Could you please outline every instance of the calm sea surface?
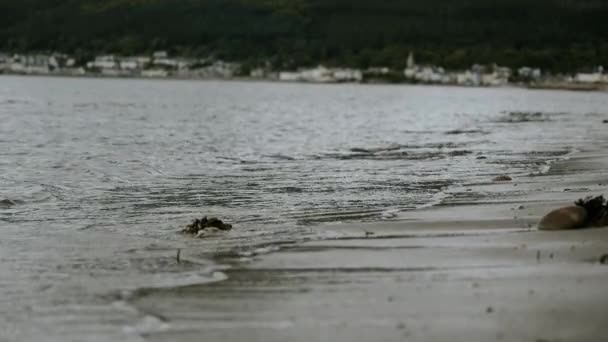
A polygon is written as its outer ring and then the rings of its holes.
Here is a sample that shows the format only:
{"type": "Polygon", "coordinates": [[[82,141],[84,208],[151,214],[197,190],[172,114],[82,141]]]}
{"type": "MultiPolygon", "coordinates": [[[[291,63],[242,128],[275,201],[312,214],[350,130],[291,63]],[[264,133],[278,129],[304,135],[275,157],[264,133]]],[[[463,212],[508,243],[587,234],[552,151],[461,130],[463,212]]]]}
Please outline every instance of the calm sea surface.
{"type": "Polygon", "coordinates": [[[222,275],[207,255],[230,250],[246,251],[262,244],[324,236],[310,227],[323,223],[395,219],[399,212],[443,203],[490,198],[501,194],[465,193],[466,185],[487,182],[498,174],[520,175],[543,174],[553,162],[593,142],[608,105],[608,97],[600,93],[557,92],[504,89],[362,85],[313,85],[243,82],[208,82],[96,79],[30,78],[1,76],[0,81],[0,201],[0,262],[0,340],[60,340],[139,340],[139,333],[163,324],[125,305],[121,298],[136,288],[170,286],[221,280],[222,275]],[[197,240],[175,233],[191,220],[204,215],[216,216],[236,225],[232,232],[197,240]],[[175,264],[176,249],[181,248],[188,263],[175,264]]]}

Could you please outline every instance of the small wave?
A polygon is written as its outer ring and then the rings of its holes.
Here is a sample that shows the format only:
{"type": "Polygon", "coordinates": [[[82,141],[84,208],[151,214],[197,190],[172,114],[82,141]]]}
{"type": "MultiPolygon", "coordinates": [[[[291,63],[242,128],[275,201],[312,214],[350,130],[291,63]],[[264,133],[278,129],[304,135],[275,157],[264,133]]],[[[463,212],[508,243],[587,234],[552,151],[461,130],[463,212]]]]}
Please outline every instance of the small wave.
{"type": "Polygon", "coordinates": [[[94,108],[98,108],[100,104],[96,103],[74,103],[73,106],[76,109],[81,109],[94,108]]]}
{"type": "MultiPolygon", "coordinates": [[[[91,290],[100,290],[107,293],[109,297],[122,300],[130,300],[150,290],[163,289],[168,289],[186,286],[218,282],[226,280],[227,276],[224,272],[227,266],[217,264],[208,259],[203,259],[195,255],[182,255],[180,261],[176,261],[175,254],[162,253],[166,256],[151,256],[148,251],[141,256],[115,260],[108,260],[104,258],[77,259],[70,263],[58,265],[57,269],[60,273],[68,275],[79,274],[84,270],[96,280],[96,284],[91,284],[91,290]],[[106,292],[107,288],[112,288],[111,292],[106,292]]],[[[139,251],[129,251],[129,255],[136,255],[139,251]]]]}
{"type": "Polygon", "coordinates": [[[333,153],[325,154],[324,158],[338,159],[343,160],[375,160],[379,161],[402,160],[434,160],[467,155],[475,153],[473,151],[467,150],[440,151],[422,152],[415,153],[410,151],[397,150],[395,151],[386,151],[375,153],[354,153],[350,152],[346,153],[333,153]]]}
{"type": "Polygon", "coordinates": [[[274,244],[272,245],[259,246],[252,249],[236,251],[235,253],[240,257],[246,258],[250,258],[255,256],[269,254],[280,250],[282,245],[278,244],[274,244]]]}
{"type": "Polygon", "coordinates": [[[378,147],[364,148],[358,147],[350,149],[350,152],[357,153],[372,153],[370,154],[385,152],[398,150],[402,149],[403,146],[399,144],[389,144],[391,145],[378,147]]]}
{"type": "Polygon", "coordinates": [[[408,145],[408,148],[424,148],[435,149],[454,148],[461,148],[470,144],[469,143],[460,142],[462,143],[449,142],[440,142],[438,143],[429,143],[421,145],[408,145]]]}
{"type": "Polygon", "coordinates": [[[398,213],[401,211],[398,209],[388,209],[381,212],[380,217],[383,220],[388,220],[393,219],[398,217],[398,213]]]}
{"type": "Polygon", "coordinates": [[[464,149],[457,149],[469,145],[469,143],[439,142],[433,142],[435,143],[417,144],[410,145],[392,144],[386,146],[372,147],[357,147],[351,148],[344,152],[335,152],[316,155],[310,158],[319,159],[362,160],[429,160],[468,155],[474,153],[473,151],[464,149]],[[427,150],[425,151],[415,151],[417,150],[427,150]]]}
{"type": "Polygon", "coordinates": [[[132,325],[125,326],[123,330],[126,334],[133,335],[140,335],[154,333],[163,332],[168,330],[170,326],[166,321],[157,316],[150,315],[146,315],[134,324],[132,325]]]}
{"type": "Polygon", "coordinates": [[[258,161],[252,160],[248,160],[234,157],[226,156],[217,156],[215,162],[220,164],[222,163],[226,163],[247,164],[257,164],[260,162],[258,161]]]}
{"type": "Polygon", "coordinates": [[[146,289],[156,289],[180,287],[193,285],[213,283],[223,281],[228,278],[224,272],[214,271],[209,274],[201,274],[203,271],[191,271],[193,272],[173,273],[164,275],[160,274],[156,276],[150,286],[145,286],[146,289]]]}
{"type": "Polygon", "coordinates": [[[134,103],[128,103],[112,101],[107,102],[102,104],[109,107],[126,108],[134,108],[138,106],[134,103]]]}
{"type": "Polygon", "coordinates": [[[368,147],[355,147],[351,148],[346,152],[332,153],[328,153],[322,156],[327,158],[347,160],[356,159],[388,160],[397,159],[404,159],[410,154],[404,150],[404,146],[399,144],[390,144],[386,146],[368,147]]]}
{"type": "Polygon", "coordinates": [[[4,200],[0,200],[0,209],[6,209],[11,208],[18,205],[24,204],[25,202],[20,200],[12,199],[2,199],[4,200]]]}
{"type": "Polygon", "coordinates": [[[407,134],[430,134],[437,133],[437,131],[427,130],[418,130],[420,131],[412,130],[403,130],[402,133],[407,134]]]}
{"type": "Polygon", "coordinates": [[[251,172],[255,173],[260,172],[272,171],[274,168],[270,166],[260,166],[256,167],[242,167],[240,170],[244,172],[251,172]]]}
{"type": "Polygon", "coordinates": [[[453,130],[447,131],[444,133],[447,135],[451,135],[470,134],[489,134],[489,132],[477,129],[468,130],[464,130],[458,129],[457,130],[453,130]]]}
{"type": "Polygon", "coordinates": [[[297,225],[305,226],[322,223],[339,222],[377,218],[381,216],[382,209],[378,208],[356,208],[348,210],[342,210],[330,209],[324,210],[320,208],[310,209],[302,210],[288,214],[286,217],[296,220],[297,225]]]}
{"type": "Polygon", "coordinates": [[[338,153],[334,153],[326,154],[325,157],[328,158],[346,160],[371,159],[372,160],[390,160],[407,159],[411,155],[406,151],[384,151],[380,152],[358,152],[338,153]]]}
{"type": "Polygon", "coordinates": [[[516,112],[509,112],[503,113],[507,115],[500,118],[495,122],[504,123],[514,123],[535,122],[544,122],[551,121],[550,115],[560,114],[556,113],[552,114],[540,112],[529,112],[520,111],[516,112]]]}
{"type": "Polygon", "coordinates": [[[7,105],[24,104],[29,104],[30,102],[26,100],[22,99],[6,99],[0,101],[0,105],[7,105]]]}
{"type": "Polygon", "coordinates": [[[548,161],[544,163],[546,164],[540,166],[538,170],[530,173],[529,175],[532,176],[540,176],[548,174],[551,169],[551,165],[554,163],[552,161],[548,161]]]}
{"type": "Polygon", "coordinates": [[[271,154],[273,155],[269,155],[266,157],[273,159],[291,161],[296,160],[296,158],[289,156],[281,154],[271,154]]]}
{"type": "Polygon", "coordinates": [[[559,149],[561,150],[556,150],[536,151],[532,151],[524,152],[523,154],[527,156],[541,157],[545,156],[546,157],[561,157],[572,153],[572,150],[566,149],[559,149]]]}
{"type": "Polygon", "coordinates": [[[462,156],[473,154],[473,151],[467,150],[455,150],[447,153],[447,155],[451,157],[462,156]]]}
{"type": "Polygon", "coordinates": [[[423,209],[441,205],[446,199],[450,197],[448,193],[444,191],[440,191],[435,194],[429,202],[419,205],[414,209],[423,209]]]}
{"type": "Polygon", "coordinates": [[[276,193],[300,193],[304,192],[304,189],[300,187],[292,186],[284,186],[286,187],[281,187],[269,188],[269,191],[276,193]]]}
{"type": "Polygon", "coordinates": [[[569,160],[572,156],[580,151],[577,149],[573,149],[565,151],[554,151],[545,153],[550,159],[545,160],[544,164],[541,165],[538,170],[533,172],[528,175],[532,176],[541,176],[549,174],[552,168],[552,166],[555,162],[569,160]]]}

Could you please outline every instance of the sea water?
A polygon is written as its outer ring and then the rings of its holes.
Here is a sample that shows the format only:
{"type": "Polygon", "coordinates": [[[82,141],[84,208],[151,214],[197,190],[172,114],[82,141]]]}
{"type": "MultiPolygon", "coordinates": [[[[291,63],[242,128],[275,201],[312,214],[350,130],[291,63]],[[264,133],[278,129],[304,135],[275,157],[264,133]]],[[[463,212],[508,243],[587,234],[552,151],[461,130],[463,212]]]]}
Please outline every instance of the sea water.
{"type": "Polygon", "coordinates": [[[466,185],[489,182],[497,175],[517,176],[546,173],[551,163],[591,144],[600,132],[608,101],[604,94],[530,90],[513,88],[475,88],[386,85],[325,85],[237,82],[19,77],[1,76],[0,85],[0,340],[140,340],[142,332],[164,328],[162,319],[127,306],[126,299],[133,290],[222,281],[222,266],[215,263],[211,255],[237,250],[244,252],[286,241],[323,238],[323,230],[312,228],[340,222],[398,219],[400,212],[441,204],[471,201],[501,194],[480,194],[461,191],[466,185]],[[217,216],[234,225],[233,231],[198,239],[176,233],[197,216],[217,216]]]}

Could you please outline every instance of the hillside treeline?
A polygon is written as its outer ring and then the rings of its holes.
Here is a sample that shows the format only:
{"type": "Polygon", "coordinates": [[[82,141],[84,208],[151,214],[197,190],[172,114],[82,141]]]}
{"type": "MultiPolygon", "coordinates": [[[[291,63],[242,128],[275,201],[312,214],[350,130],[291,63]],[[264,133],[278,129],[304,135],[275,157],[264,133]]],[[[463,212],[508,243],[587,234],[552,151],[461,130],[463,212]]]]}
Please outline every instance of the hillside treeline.
{"type": "Polygon", "coordinates": [[[160,50],[187,56],[208,56],[258,65],[268,60],[276,68],[290,68],[321,63],[357,67],[379,66],[404,67],[408,51],[413,51],[418,61],[442,65],[449,68],[465,68],[474,63],[495,63],[513,67],[528,65],[554,71],[569,71],[587,69],[597,65],[608,65],[608,1],[601,0],[301,0],[0,0],[0,50],[17,52],[56,51],[75,54],[84,58],[100,53],[137,54],[160,50]]]}

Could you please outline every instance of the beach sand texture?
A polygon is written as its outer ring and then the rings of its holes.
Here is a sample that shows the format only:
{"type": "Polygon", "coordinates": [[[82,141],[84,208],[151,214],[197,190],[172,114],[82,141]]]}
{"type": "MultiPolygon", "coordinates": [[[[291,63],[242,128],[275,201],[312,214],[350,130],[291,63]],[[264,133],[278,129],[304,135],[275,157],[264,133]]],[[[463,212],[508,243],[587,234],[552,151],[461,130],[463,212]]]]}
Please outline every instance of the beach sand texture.
{"type": "Polygon", "coordinates": [[[168,324],[166,329],[144,336],[149,341],[496,341],[605,341],[608,325],[606,284],[608,280],[608,266],[600,262],[600,257],[608,252],[608,228],[561,231],[538,231],[534,225],[550,210],[569,204],[581,197],[606,193],[608,178],[604,172],[608,163],[606,146],[599,146],[597,150],[580,152],[568,160],[555,164],[547,175],[516,179],[508,184],[487,183],[472,186],[474,191],[488,190],[494,187],[517,186],[538,190],[525,197],[504,197],[477,203],[453,203],[424,210],[408,212],[391,221],[379,223],[353,223],[333,225],[317,228],[331,231],[333,238],[283,246],[273,253],[241,257],[236,256],[221,258],[221,262],[229,264],[228,280],[212,284],[157,290],[140,290],[130,301],[143,312],[159,317],[168,324]]]}

